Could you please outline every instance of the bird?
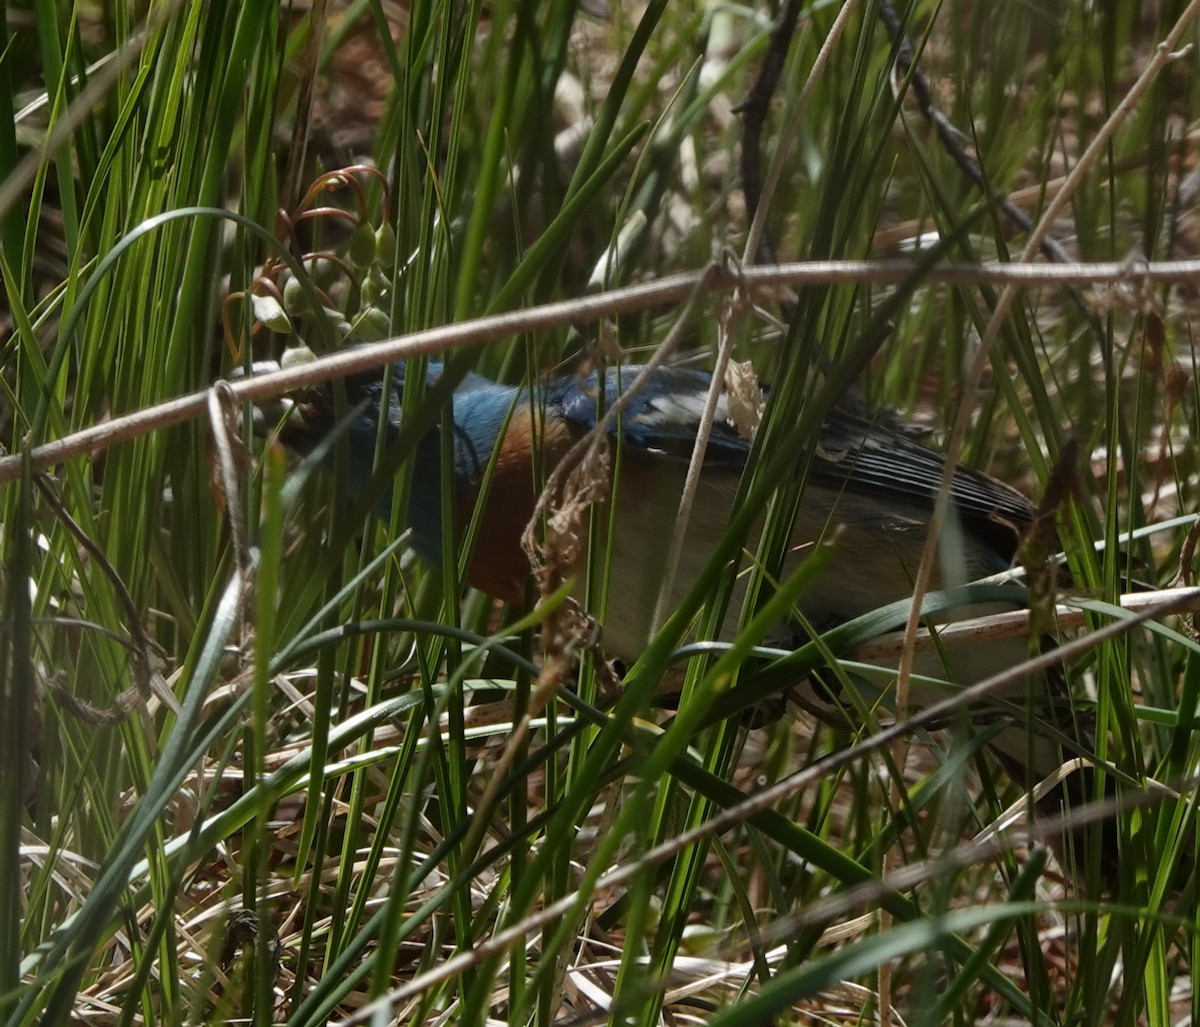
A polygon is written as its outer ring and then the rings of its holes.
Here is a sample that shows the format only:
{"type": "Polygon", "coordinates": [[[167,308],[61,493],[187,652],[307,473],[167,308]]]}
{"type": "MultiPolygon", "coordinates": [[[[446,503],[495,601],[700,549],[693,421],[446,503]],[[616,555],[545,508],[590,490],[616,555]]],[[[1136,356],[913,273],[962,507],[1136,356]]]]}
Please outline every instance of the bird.
{"type": "MultiPolygon", "coordinates": [[[[827,410],[809,457],[792,533],[785,575],[826,539],[830,542],[820,573],[795,603],[802,620],[819,628],[834,626],[911,596],[946,460],[922,442],[920,431],[889,412],[875,413],[860,402],[845,402],[827,410]]],[[[521,542],[546,473],[601,422],[602,413],[628,391],[645,366],[621,363],[601,370],[549,376],[523,385],[502,384],[471,372],[455,389],[451,402],[452,461],[454,522],[462,533],[483,493],[474,547],[466,566],[465,583],[515,607],[527,602],[530,566],[521,542]]],[[[599,612],[602,650],[624,662],[635,660],[649,640],[684,480],[712,380],[708,372],[689,366],[659,366],[651,370],[606,433],[621,455],[605,540],[611,551],[607,608],[599,612]]],[[[1009,570],[1038,510],[1023,493],[982,471],[958,464],[949,479],[949,515],[932,588],[963,584],[1009,570]]],[[[728,522],[753,441],[731,419],[728,395],[721,392],[668,606],[674,606],[702,572],[728,522]]],[[[1057,675],[1040,675],[1033,683],[1019,676],[1001,697],[1011,722],[989,735],[989,746],[1021,784],[1053,774],[1065,761],[1059,740],[1066,729],[1088,745],[1057,675]],[[1031,732],[1042,717],[1050,730],[1031,732]]],[[[381,412],[393,441],[402,427],[402,394],[411,365],[400,362],[386,378],[380,370],[346,378],[350,489],[361,490],[371,478],[381,412]]],[[[407,521],[415,553],[436,568],[442,561],[443,536],[442,429],[436,420],[415,443],[407,521]]],[[[983,646],[972,644],[926,654],[916,673],[966,686],[1019,663],[1028,655],[1028,640],[1019,638],[983,646]]],[[[292,402],[280,433],[289,448],[309,453],[337,424],[333,390],[327,385],[310,389],[292,402]]],[[[807,704],[831,716],[847,715],[837,680],[819,675],[802,684],[807,704]]],[[[806,642],[808,628],[785,622],[772,634],[772,641],[806,642]]],[[[917,682],[912,692],[914,704],[930,704],[948,693],[917,682]]],[[[942,613],[941,620],[963,619],[996,608],[974,604],[942,613]]],[[[439,381],[444,365],[431,361],[422,366],[427,388],[439,381]]],[[[736,625],[739,589],[719,637],[729,639],[736,625]]],[[[392,497],[386,488],[375,505],[380,517],[390,517],[392,497]]],[[[1087,789],[1077,784],[1067,801],[1080,801],[1087,789]]]]}

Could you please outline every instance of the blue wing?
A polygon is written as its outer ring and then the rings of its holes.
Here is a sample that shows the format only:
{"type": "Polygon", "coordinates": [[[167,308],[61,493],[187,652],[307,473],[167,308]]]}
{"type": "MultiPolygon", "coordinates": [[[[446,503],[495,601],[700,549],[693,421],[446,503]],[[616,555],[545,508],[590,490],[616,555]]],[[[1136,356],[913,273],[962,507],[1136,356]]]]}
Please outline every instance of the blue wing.
{"type": "MultiPolygon", "coordinates": [[[[813,483],[903,505],[908,510],[930,510],[933,505],[945,466],[944,456],[916,441],[912,428],[887,413],[875,417],[845,405],[830,409],[822,425],[807,473],[813,483]]],[[[711,381],[707,372],[679,367],[656,369],[612,430],[613,438],[652,454],[681,459],[690,457],[711,381]]],[[[1031,523],[1035,509],[1023,494],[982,472],[959,465],[951,478],[950,493],[964,526],[991,547],[1006,563],[1012,558],[1019,535],[1031,523]]],[[[594,428],[603,411],[628,389],[643,367],[628,364],[607,370],[603,400],[599,397],[598,374],[572,380],[560,379],[548,386],[563,418],[579,433],[594,428]]],[[[744,465],[750,444],[729,421],[723,396],[706,453],[706,463],[736,468],[744,465]]]]}
{"type": "MultiPolygon", "coordinates": [[[[710,374],[690,368],[664,367],[655,370],[648,381],[635,395],[612,429],[612,439],[651,453],[687,460],[691,455],[712,379],[710,374]]],[[[607,409],[628,390],[643,369],[640,365],[623,365],[607,369],[604,378],[604,396],[600,397],[599,374],[593,373],[584,378],[560,379],[552,383],[550,399],[573,430],[581,433],[593,429],[607,409]]],[[[744,463],[751,443],[729,422],[725,399],[722,395],[706,453],[706,462],[740,466],[744,463]]]]}

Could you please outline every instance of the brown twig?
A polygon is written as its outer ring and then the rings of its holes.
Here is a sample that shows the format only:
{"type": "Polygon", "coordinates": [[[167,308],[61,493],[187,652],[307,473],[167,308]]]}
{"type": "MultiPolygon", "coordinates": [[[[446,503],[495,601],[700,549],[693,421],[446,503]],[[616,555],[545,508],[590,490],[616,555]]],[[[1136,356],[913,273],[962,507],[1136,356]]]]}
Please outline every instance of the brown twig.
{"type": "MultiPolygon", "coordinates": [[[[743,288],[749,295],[770,297],[781,286],[850,283],[897,283],[911,276],[917,266],[911,261],[817,261],[734,269],[715,264],[701,270],[670,275],[659,280],[517,311],[420,331],[367,346],[337,352],[300,366],[230,382],[232,393],[239,402],[255,402],[416,356],[428,356],[452,349],[685,300],[700,282],[709,293],[743,288]]],[[[1109,262],[1055,266],[1020,264],[954,265],[922,271],[927,284],[1007,284],[1011,286],[1121,284],[1139,288],[1150,282],[1200,282],[1200,260],[1144,263],[1109,262]]],[[[203,415],[207,409],[207,389],[92,426],[32,449],[32,469],[42,470],[81,455],[203,415]]],[[[21,456],[0,457],[0,485],[19,477],[21,456]]]]}

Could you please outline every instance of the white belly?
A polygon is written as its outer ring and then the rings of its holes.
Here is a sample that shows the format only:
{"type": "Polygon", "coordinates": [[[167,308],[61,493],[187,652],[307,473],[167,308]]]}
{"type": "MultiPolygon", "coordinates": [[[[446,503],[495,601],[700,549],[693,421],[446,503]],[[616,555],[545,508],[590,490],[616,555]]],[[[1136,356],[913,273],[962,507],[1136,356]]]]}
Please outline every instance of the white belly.
{"type": "MultiPolygon", "coordinates": [[[[909,597],[926,536],[922,512],[808,488],[791,533],[791,549],[783,574],[791,573],[820,541],[836,538],[830,559],[797,603],[800,613],[819,630],[909,597]]],[[[622,470],[607,597],[602,618],[602,645],[607,655],[631,662],[642,652],[650,636],[672,546],[684,469],[665,474],[661,463],[643,475],[632,464],[622,470]]],[[[965,686],[1013,667],[1027,657],[1027,639],[1015,638],[980,644],[961,644],[917,656],[909,698],[912,709],[927,707],[953,694],[953,686],[920,682],[923,677],[965,686]]],[[[739,478],[732,474],[706,474],[692,511],[666,612],[672,613],[705,569],[727,524],[739,478]]],[[[969,543],[950,525],[932,588],[962,584],[990,573],[989,556],[979,545],[969,543]]],[[[893,663],[855,679],[868,683],[857,698],[886,720],[895,678],[893,663]]],[[[745,583],[762,522],[754,526],[740,565],[742,571],[717,638],[726,642],[733,638],[745,593],[745,583]]],[[[1014,724],[994,739],[992,744],[1014,758],[1025,755],[1028,739],[1024,725],[1014,724]]],[[[1058,747],[1042,737],[1035,747],[1035,771],[1044,776],[1061,763],[1058,747]]],[[[764,644],[792,648],[809,641],[802,629],[785,622],[778,626],[764,644]]],[[[1004,694],[1021,707],[1029,697],[1029,679],[1020,676],[1004,694]]],[[[994,603],[989,609],[978,605],[938,616],[940,621],[953,621],[998,610],[994,603]]],[[[1038,706],[1050,701],[1053,689],[1040,677],[1033,698],[1038,706]]],[[[825,696],[810,682],[794,682],[814,701],[825,705],[825,696]]]]}

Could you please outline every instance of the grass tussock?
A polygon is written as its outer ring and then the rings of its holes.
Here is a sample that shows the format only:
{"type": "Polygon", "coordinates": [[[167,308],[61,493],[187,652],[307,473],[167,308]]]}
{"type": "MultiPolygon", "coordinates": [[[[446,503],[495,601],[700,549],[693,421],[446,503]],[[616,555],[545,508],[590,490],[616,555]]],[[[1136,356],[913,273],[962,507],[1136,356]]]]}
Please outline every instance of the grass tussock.
{"type": "MultiPolygon", "coordinates": [[[[1200,661],[1188,604],[1130,623],[1122,593],[1193,583],[1198,491],[1195,276],[1197,187],[1195,1],[1145,5],[945,3],[804,5],[786,34],[775,9],[713,4],[546,3],[56,4],[8,5],[0,91],[0,271],[4,296],[0,574],[0,1019],[5,1023],[868,1023],[1172,1024],[1197,1019],[1196,722],[1200,661]],[[735,575],[717,561],[625,675],[581,648],[559,585],[584,574],[594,610],[607,603],[604,534],[587,501],[597,467],[565,484],[538,532],[540,602],[507,609],[464,585],[464,553],[485,536],[477,516],[436,568],[416,561],[403,530],[416,432],[378,450],[373,495],[351,496],[347,445],[304,459],[255,437],[243,378],[254,361],[415,335],[445,363],[442,393],[471,371],[513,383],[613,357],[732,361],[773,384],[741,488],[766,526],[762,546],[739,561],[752,599],[729,614],[735,575]],[[837,626],[784,662],[755,648],[810,581],[775,579],[796,497],[776,468],[805,466],[824,410],[849,387],[929,430],[928,443],[1023,489],[1046,515],[1033,569],[1061,546],[1066,566],[1031,581],[1035,621],[1077,648],[1064,677],[1098,769],[1057,824],[985,754],[989,726],[944,716],[883,738],[892,711],[866,702],[851,729],[760,702],[894,627],[897,614],[837,626]],[[998,281],[969,271],[1024,259],[1072,270],[1074,283],[998,281]],[[728,615],[742,626],[730,651],[675,654],[690,637],[712,637],[728,615]],[[670,293],[611,293],[716,263],[670,293]],[[812,263],[805,278],[754,279],[770,258],[812,263]],[[553,534],[575,500],[574,534],[553,534]]],[[[404,424],[435,424],[446,396],[408,388],[404,424]]],[[[734,529],[717,546],[743,553],[734,529]]]]}

